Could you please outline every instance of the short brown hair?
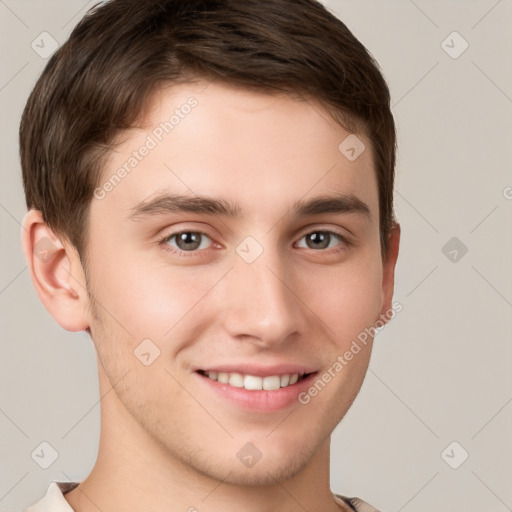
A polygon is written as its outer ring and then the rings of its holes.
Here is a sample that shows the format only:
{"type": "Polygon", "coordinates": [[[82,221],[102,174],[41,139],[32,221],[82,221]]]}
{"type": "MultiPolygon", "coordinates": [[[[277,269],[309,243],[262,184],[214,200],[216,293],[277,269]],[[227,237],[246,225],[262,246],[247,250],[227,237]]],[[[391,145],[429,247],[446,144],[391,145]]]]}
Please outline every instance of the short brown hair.
{"type": "Polygon", "coordinates": [[[100,184],[104,159],[118,134],[134,125],[141,116],[149,98],[162,85],[187,81],[192,77],[223,82],[258,91],[305,95],[321,102],[341,125],[353,132],[361,130],[371,139],[379,191],[380,236],[382,255],[387,253],[389,231],[394,220],[393,195],[396,137],[388,87],[374,59],[341,21],[315,0],[110,0],[92,8],[74,29],[69,38],[51,57],[28,99],[20,124],[20,154],[27,208],[40,209],[44,221],[57,235],[71,241],[85,264],[90,205],[94,190],[100,184]]]}

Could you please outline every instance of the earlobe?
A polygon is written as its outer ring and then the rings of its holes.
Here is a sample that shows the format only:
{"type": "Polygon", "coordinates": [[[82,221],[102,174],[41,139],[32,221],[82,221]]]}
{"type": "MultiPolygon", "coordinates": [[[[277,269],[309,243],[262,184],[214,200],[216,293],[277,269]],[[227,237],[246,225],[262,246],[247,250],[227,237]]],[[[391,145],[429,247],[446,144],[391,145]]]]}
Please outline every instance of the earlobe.
{"type": "Polygon", "coordinates": [[[87,312],[88,308],[88,297],[86,289],[85,276],[76,250],[68,243],[63,244],[43,220],[40,211],[32,209],[27,212],[24,218],[21,232],[23,252],[29,268],[33,284],[40,299],[46,308],[57,322],[66,330],[75,332],[87,329],[89,325],[87,312]]]}

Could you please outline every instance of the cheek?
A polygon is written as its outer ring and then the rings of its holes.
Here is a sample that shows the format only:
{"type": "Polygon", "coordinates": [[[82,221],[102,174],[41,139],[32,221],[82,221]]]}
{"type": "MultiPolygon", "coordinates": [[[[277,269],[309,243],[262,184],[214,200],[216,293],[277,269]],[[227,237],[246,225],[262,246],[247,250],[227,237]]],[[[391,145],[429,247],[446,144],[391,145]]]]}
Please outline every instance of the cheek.
{"type": "Polygon", "coordinates": [[[332,272],[316,276],[308,276],[308,281],[304,285],[303,296],[308,297],[307,302],[335,335],[337,339],[348,343],[367,327],[372,326],[378,318],[381,304],[382,265],[376,259],[372,264],[362,265],[359,258],[352,263],[342,266],[332,272]]]}
{"type": "Polygon", "coordinates": [[[161,260],[145,262],[131,256],[121,256],[113,263],[108,255],[108,251],[105,251],[96,258],[94,280],[97,300],[110,315],[103,315],[115,329],[122,330],[125,337],[128,332],[134,343],[147,337],[158,341],[178,331],[182,326],[182,321],[191,312],[197,313],[201,308],[207,293],[225,272],[222,268],[212,272],[204,269],[200,272],[192,266],[171,267],[161,260]]]}
{"type": "MultiPolygon", "coordinates": [[[[174,267],[165,263],[165,259],[152,259],[144,262],[132,251],[115,249],[115,245],[105,243],[94,257],[94,273],[95,297],[108,314],[103,315],[115,330],[123,330],[123,337],[128,332],[134,343],[147,337],[157,341],[177,334],[188,324],[188,329],[199,330],[212,320],[218,306],[212,305],[208,292],[216,285],[229,268],[222,266],[213,268],[182,265],[174,267]],[[191,311],[196,319],[193,325],[183,321],[191,311]]],[[[347,261],[336,266],[308,266],[307,271],[300,267],[293,273],[291,286],[302,301],[325,323],[338,339],[348,341],[375,322],[379,315],[381,296],[382,264],[370,247],[355,254],[347,261]]]]}

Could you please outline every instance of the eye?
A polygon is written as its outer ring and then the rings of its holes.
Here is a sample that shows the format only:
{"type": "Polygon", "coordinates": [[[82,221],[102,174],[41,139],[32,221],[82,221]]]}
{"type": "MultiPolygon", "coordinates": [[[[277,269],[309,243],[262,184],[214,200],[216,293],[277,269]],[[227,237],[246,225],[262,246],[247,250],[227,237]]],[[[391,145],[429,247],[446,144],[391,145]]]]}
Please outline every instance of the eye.
{"type": "Polygon", "coordinates": [[[173,252],[194,252],[200,249],[205,249],[209,247],[208,240],[211,244],[211,240],[205,233],[190,231],[182,231],[177,233],[173,233],[161,239],[159,243],[164,247],[164,249],[173,252]]]}
{"type": "MultiPolygon", "coordinates": [[[[321,250],[331,248],[335,246],[343,244],[348,245],[348,241],[341,234],[331,231],[321,230],[309,233],[300,239],[306,241],[306,248],[315,249],[319,249],[321,250]],[[334,241],[334,244],[330,243],[334,241]]],[[[298,247],[304,247],[304,245],[299,244],[298,247]]]]}

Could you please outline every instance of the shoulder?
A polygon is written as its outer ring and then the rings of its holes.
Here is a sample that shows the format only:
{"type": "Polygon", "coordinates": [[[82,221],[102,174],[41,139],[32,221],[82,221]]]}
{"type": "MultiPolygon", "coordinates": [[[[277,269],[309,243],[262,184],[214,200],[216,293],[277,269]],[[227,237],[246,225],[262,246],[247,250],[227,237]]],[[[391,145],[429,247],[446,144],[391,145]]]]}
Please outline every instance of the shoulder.
{"type": "Polygon", "coordinates": [[[380,512],[380,511],[365,501],[357,497],[348,497],[337,494],[333,495],[344,503],[349,505],[356,512],[380,512]]]}
{"type": "Polygon", "coordinates": [[[64,494],[80,484],[77,482],[62,482],[52,481],[49,486],[45,495],[36,503],[27,508],[25,512],[74,512],[65,499],[64,494]]]}

